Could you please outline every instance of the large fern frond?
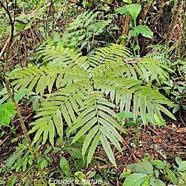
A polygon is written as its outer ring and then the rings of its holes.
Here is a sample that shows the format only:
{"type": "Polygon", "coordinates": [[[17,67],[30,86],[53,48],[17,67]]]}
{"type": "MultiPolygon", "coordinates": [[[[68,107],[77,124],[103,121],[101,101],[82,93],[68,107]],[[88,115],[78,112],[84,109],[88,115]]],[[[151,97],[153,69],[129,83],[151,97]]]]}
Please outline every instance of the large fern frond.
{"type": "Polygon", "coordinates": [[[102,14],[102,13],[98,11],[96,12],[91,11],[87,11],[77,16],[77,17],[67,28],[63,34],[63,35],[61,39],[61,43],[63,43],[63,46],[66,46],[70,48],[76,48],[78,47],[82,48],[89,42],[92,37],[98,35],[103,32],[104,29],[107,25],[111,23],[111,20],[99,20],[98,16],[102,14]]]}
{"type": "Polygon", "coordinates": [[[159,117],[158,118],[163,125],[165,122],[161,115],[161,111],[163,112],[170,117],[174,118],[175,119],[173,115],[164,107],[161,105],[169,105],[172,103],[157,91],[148,87],[142,86],[141,85],[142,82],[138,80],[135,80],[110,76],[109,78],[107,77],[95,78],[95,85],[94,83],[95,88],[102,91],[111,101],[117,105],[119,105],[120,111],[125,110],[126,112],[130,112],[132,107],[133,107],[134,117],[135,120],[139,116],[141,116],[144,123],[146,123],[146,115],[149,115],[151,123],[156,124],[156,122],[155,117],[159,117]]]}
{"type": "Polygon", "coordinates": [[[99,142],[100,141],[108,157],[112,163],[116,166],[116,164],[113,152],[110,146],[110,143],[115,146],[117,150],[121,151],[121,147],[120,144],[122,141],[121,134],[120,136],[119,131],[125,133],[125,131],[121,125],[117,122],[116,117],[117,119],[117,114],[112,109],[116,106],[115,105],[111,103],[106,99],[104,99],[101,94],[97,92],[93,92],[84,102],[84,103],[81,109],[80,108],[80,113],[77,119],[74,121],[74,125],[70,128],[69,133],[75,132],[76,130],[78,131],[76,135],[74,137],[72,142],[74,143],[75,142],[80,138],[86,134],[86,135],[82,149],[83,158],[87,152],[87,163],[88,165],[91,161],[93,155],[99,142]]]}
{"type": "Polygon", "coordinates": [[[11,73],[9,77],[9,78],[12,82],[12,86],[17,90],[18,89],[23,89],[27,88],[30,92],[34,91],[38,94],[43,95],[45,90],[46,90],[50,93],[52,92],[52,88],[54,87],[59,88],[78,81],[89,81],[88,76],[86,71],[78,67],[71,68],[65,67],[67,68],[55,67],[46,67],[42,66],[41,68],[33,67],[17,70],[11,73]]]}
{"type": "Polygon", "coordinates": [[[36,132],[33,142],[33,143],[37,142],[41,135],[43,139],[43,144],[45,143],[48,138],[50,142],[54,147],[54,138],[57,132],[58,135],[61,139],[63,136],[63,126],[66,124],[70,127],[73,123],[79,110],[79,108],[83,103],[84,97],[86,96],[85,94],[86,90],[88,93],[88,88],[89,88],[85,82],[80,82],[77,84],[72,84],[64,88],[61,88],[50,97],[45,100],[47,101],[43,103],[42,107],[38,110],[38,114],[35,116],[36,120],[36,121],[32,123],[33,127],[32,128],[29,132],[30,133],[36,132]]]}
{"type": "Polygon", "coordinates": [[[158,83],[160,79],[165,81],[168,77],[168,73],[165,71],[169,70],[166,66],[159,61],[151,58],[131,58],[130,54],[126,49],[119,45],[111,45],[111,46],[98,49],[89,56],[88,57],[90,61],[90,65],[97,68],[93,71],[98,75],[100,74],[98,73],[104,73],[105,76],[115,75],[113,76],[117,77],[122,77],[136,79],[140,79],[146,82],[151,82],[155,79],[158,83]]]}
{"type": "Polygon", "coordinates": [[[84,69],[87,69],[89,66],[89,64],[86,56],[82,56],[82,54],[81,53],[74,50],[75,49],[66,48],[62,46],[52,46],[48,44],[47,44],[39,47],[38,50],[37,55],[38,53],[38,58],[42,58],[45,63],[48,63],[48,66],[53,66],[58,67],[56,66],[65,67],[71,67],[78,66],[84,69]]]}
{"type": "Polygon", "coordinates": [[[87,159],[87,163],[90,163],[97,146],[101,143],[110,161],[116,166],[114,156],[110,145],[115,146],[117,150],[121,151],[121,146],[122,139],[118,132],[125,132],[123,128],[117,121],[117,115],[113,108],[128,111],[133,111],[135,120],[138,116],[142,117],[143,122],[146,123],[147,114],[151,123],[156,124],[156,116],[164,124],[161,112],[173,118],[174,117],[163,105],[171,105],[171,102],[158,92],[150,87],[154,80],[166,79],[167,75],[164,71],[164,67],[158,61],[150,59],[143,59],[133,60],[128,50],[119,45],[110,45],[112,46],[97,49],[84,58],[78,53],[74,52],[73,56],[68,54],[73,50],[62,48],[62,53],[58,47],[53,47],[50,54],[50,46],[47,50],[43,49],[44,59],[48,61],[48,66],[39,68],[33,67],[15,71],[10,74],[9,78],[12,84],[15,89],[23,89],[27,88],[30,92],[34,91],[38,94],[43,95],[45,91],[51,93],[38,111],[30,133],[35,133],[33,143],[38,141],[41,136],[44,144],[48,139],[53,146],[55,136],[63,137],[64,126],[68,127],[70,135],[74,134],[72,142],[74,143],[81,138],[85,136],[82,151],[83,157],[87,159]],[[55,87],[56,92],[52,93],[55,87]],[[83,61],[78,61],[80,59],[83,61]]]}
{"type": "Polygon", "coordinates": [[[96,67],[104,63],[114,61],[112,62],[116,62],[116,63],[122,59],[125,59],[131,57],[131,53],[130,53],[129,49],[126,48],[120,45],[114,44],[109,45],[111,46],[99,48],[94,50],[89,54],[88,53],[88,58],[90,62],[91,67],[96,67]]]}
{"type": "Polygon", "coordinates": [[[83,13],[77,16],[77,17],[73,22],[68,25],[63,34],[61,37],[58,37],[57,41],[54,39],[49,39],[45,44],[40,47],[38,48],[42,48],[46,43],[51,46],[56,46],[70,48],[74,50],[79,51],[84,48],[87,47],[90,51],[91,40],[94,39],[95,41],[95,36],[99,35],[103,32],[104,32],[106,26],[108,26],[111,22],[111,20],[104,17],[103,18],[103,13],[99,11],[93,12],[95,11],[87,11],[83,13]]]}

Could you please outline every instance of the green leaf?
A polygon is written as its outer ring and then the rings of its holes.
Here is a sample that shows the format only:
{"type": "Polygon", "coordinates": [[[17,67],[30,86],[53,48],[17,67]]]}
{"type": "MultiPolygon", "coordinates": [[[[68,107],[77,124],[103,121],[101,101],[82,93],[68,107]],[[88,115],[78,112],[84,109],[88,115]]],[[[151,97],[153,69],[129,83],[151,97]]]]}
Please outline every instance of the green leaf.
{"type": "Polygon", "coordinates": [[[70,176],[70,167],[68,162],[66,158],[65,157],[61,157],[60,160],[60,166],[61,170],[65,173],[66,176],[70,176]]]}
{"type": "Polygon", "coordinates": [[[89,150],[87,157],[87,165],[90,163],[92,158],[94,154],[98,144],[100,140],[100,132],[98,132],[94,138],[90,147],[89,150]]]}
{"type": "Polygon", "coordinates": [[[83,159],[84,157],[86,152],[89,146],[97,132],[99,128],[99,126],[96,126],[92,128],[86,136],[83,144],[82,151],[83,159]]]}
{"type": "Polygon", "coordinates": [[[48,124],[49,138],[49,140],[52,146],[54,146],[54,142],[55,130],[53,122],[50,120],[48,124]]]}
{"type": "Polygon", "coordinates": [[[6,183],[4,181],[0,179],[0,185],[4,185],[6,183]]]}
{"type": "Polygon", "coordinates": [[[15,95],[15,101],[18,102],[26,95],[28,94],[28,90],[26,89],[22,89],[18,91],[15,95]]]}
{"type": "Polygon", "coordinates": [[[166,165],[166,163],[165,163],[160,160],[152,160],[151,162],[154,167],[155,165],[157,169],[164,169],[166,165]]]}
{"type": "Polygon", "coordinates": [[[40,167],[42,170],[47,167],[48,163],[46,159],[42,158],[41,159],[39,163],[40,167]]]}
{"type": "Polygon", "coordinates": [[[165,183],[161,180],[157,178],[153,177],[152,178],[151,176],[150,181],[151,186],[166,186],[165,183]]]}
{"type": "Polygon", "coordinates": [[[165,169],[167,173],[168,178],[170,179],[173,184],[178,184],[178,179],[173,171],[171,171],[167,166],[166,169],[165,169]]]}
{"type": "Polygon", "coordinates": [[[120,7],[116,9],[115,8],[115,13],[121,14],[124,15],[122,14],[126,15],[130,15],[130,13],[126,8],[126,6],[121,6],[123,7],[120,7]]]}
{"type": "Polygon", "coordinates": [[[125,3],[132,3],[132,0],[121,0],[125,3]]]}
{"type": "Polygon", "coordinates": [[[95,171],[89,171],[87,174],[87,178],[90,178],[88,179],[93,178],[95,177],[97,172],[95,171]]]}
{"type": "Polygon", "coordinates": [[[148,176],[142,184],[142,186],[151,186],[150,183],[150,178],[148,176]]]}
{"type": "Polygon", "coordinates": [[[10,168],[11,168],[15,161],[20,158],[24,150],[25,149],[22,149],[18,151],[13,154],[6,162],[6,166],[10,168]]]}
{"type": "Polygon", "coordinates": [[[77,159],[81,160],[82,158],[81,150],[78,148],[72,148],[68,147],[70,148],[65,148],[65,149],[70,155],[71,156],[75,159],[77,159]]]}
{"type": "Polygon", "coordinates": [[[8,181],[7,186],[14,186],[17,178],[17,176],[13,176],[9,178],[8,181]]]}
{"type": "Polygon", "coordinates": [[[162,105],[158,104],[157,105],[157,106],[159,109],[161,111],[174,120],[177,120],[173,114],[164,107],[162,105]]]}
{"type": "Polygon", "coordinates": [[[141,163],[141,165],[148,175],[149,174],[153,174],[153,168],[152,164],[148,161],[144,159],[143,159],[141,163]]]}
{"type": "Polygon", "coordinates": [[[135,173],[130,175],[125,179],[125,180],[123,184],[123,186],[142,186],[143,182],[148,178],[148,175],[146,174],[139,173],[135,173]]]}
{"type": "Polygon", "coordinates": [[[139,25],[133,28],[133,29],[138,35],[141,34],[145,37],[152,39],[153,37],[153,33],[149,27],[145,25],[139,25]]]}
{"type": "Polygon", "coordinates": [[[138,16],[141,10],[141,5],[139,4],[129,4],[131,5],[126,5],[126,9],[130,14],[132,16],[133,20],[137,20],[136,19],[138,16]]]}
{"type": "Polygon", "coordinates": [[[117,139],[117,137],[113,135],[113,133],[109,130],[105,129],[104,127],[100,127],[101,132],[107,137],[112,144],[116,147],[119,152],[123,152],[122,151],[119,141],[122,141],[121,136],[120,138],[119,133],[118,135],[120,139],[117,139]]]}
{"type": "Polygon", "coordinates": [[[81,136],[82,138],[82,135],[86,134],[86,132],[98,121],[96,120],[98,119],[94,118],[91,120],[87,123],[85,123],[87,124],[83,126],[79,132],[78,130],[78,132],[75,136],[72,141],[72,143],[75,143],[81,136]]]}
{"type": "Polygon", "coordinates": [[[182,159],[180,157],[176,157],[175,160],[178,166],[182,161],[182,159]]]}
{"type": "MultiPolygon", "coordinates": [[[[43,132],[43,128],[40,127],[37,131],[34,137],[34,139],[32,143],[34,144],[35,143],[38,141],[44,131],[43,132]]],[[[46,140],[45,139],[45,141],[46,141],[46,140]]]]}
{"type": "Polygon", "coordinates": [[[123,172],[122,174],[121,172],[120,179],[122,179],[127,177],[132,174],[131,173],[131,172],[123,172]]]}
{"type": "Polygon", "coordinates": [[[81,180],[85,179],[86,177],[86,176],[83,172],[79,171],[77,172],[75,172],[75,176],[81,180]]]}
{"type": "Polygon", "coordinates": [[[13,119],[15,115],[15,113],[14,106],[11,100],[8,101],[8,102],[1,105],[0,106],[0,126],[3,125],[4,125],[8,126],[12,118],[13,119]]]}
{"type": "Polygon", "coordinates": [[[115,167],[117,167],[114,155],[109,143],[105,135],[103,134],[101,134],[101,138],[100,139],[103,147],[107,155],[107,156],[111,162],[115,167]]]}
{"type": "Polygon", "coordinates": [[[17,22],[16,21],[15,26],[17,29],[17,30],[22,31],[24,30],[25,26],[25,24],[21,22],[17,22]]]}
{"type": "Polygon", "coordinates": [[[182,161],[179,165],[178,170],[180,172],[186,171],[186,161],[182,161]]]}

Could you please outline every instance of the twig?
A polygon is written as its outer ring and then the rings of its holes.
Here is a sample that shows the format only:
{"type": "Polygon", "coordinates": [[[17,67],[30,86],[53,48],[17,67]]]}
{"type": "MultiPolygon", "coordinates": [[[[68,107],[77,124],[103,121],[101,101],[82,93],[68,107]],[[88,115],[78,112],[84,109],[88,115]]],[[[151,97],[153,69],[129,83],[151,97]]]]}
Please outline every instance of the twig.
{"type": "Polygon", "coordinates": [[[13,39],[14,33],[14,21],[13,21],[10,13],[7,6],[6,8],[5,6],[2,2],[1,0],[0,3],[0,4],[2,7],[6,12],[9,18],[11,28],[10,41],[9,43],[11,43],[13,39]]]}
{"type": "Polygon", "coordinates": [[[154,130],[148,125],[147,124],[147,128],[157,135],[159,136],[159,133],[154,130]]]}
{"type": "Polygon", "coordinates": [[[4,53],[4,52],[9,44],[10,43],[11,35],[10,33],[9,36],[5,43],[5,44],[2,49],[0,53],[0,59],[1,59],[4,53]]]}

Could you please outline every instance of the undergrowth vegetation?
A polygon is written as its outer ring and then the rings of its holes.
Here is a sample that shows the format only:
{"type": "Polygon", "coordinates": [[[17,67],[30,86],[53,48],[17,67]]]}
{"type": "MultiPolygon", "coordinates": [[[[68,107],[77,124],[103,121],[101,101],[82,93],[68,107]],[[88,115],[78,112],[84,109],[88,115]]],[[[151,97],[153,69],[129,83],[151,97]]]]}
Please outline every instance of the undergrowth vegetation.
{"type": "Polygon", "coordinates": [[[170,163],[162,154],[163,159],[158,159],[148,152],[137,159],[134,149],[143,146],[141,132],[148,129],[153,133],[157,134],[156,129],[162,128],[166,129],[166,123],[180,121],[178,127],[181,131],[185,129],[186,121],[186,59],[184,54],[185,24],[185,17],[184,10],[186,6],[184,1],[165,1],[161,6],[155,1],[65,1],[13,1],[1,0],[0,5],[0,17],[7,17],[0,21],[1,26],[0,31],[0,127],[0,185],[111,185],[138,186],[161,186],[172,184],[181,186],[186,184],[186,161],[185,157],[180,158],[175,155],[170,163]],[[162,39],[162,33],[152,26],[153,22],[152,18],[153,14],[159,15],[161,11],[165,11],[163,15],[166,16],[166,8],[172,9],[173,14],[168,19],[167,37],[162,39]],[[131,129],[135,131],[135,136],[131,144],[126,144],[131,129]],[[127,162],[122,165],[119,160],[128,156],[132,160],[127,162]],[[180,8],[176,13],[175,8],[180,8]],[[156,38],[161,37],[161,42],[156,38]],[[156,12],[158,8],[160,12],[156,12]],[[125,152],[126,148],[129,152],[125,152]]]}

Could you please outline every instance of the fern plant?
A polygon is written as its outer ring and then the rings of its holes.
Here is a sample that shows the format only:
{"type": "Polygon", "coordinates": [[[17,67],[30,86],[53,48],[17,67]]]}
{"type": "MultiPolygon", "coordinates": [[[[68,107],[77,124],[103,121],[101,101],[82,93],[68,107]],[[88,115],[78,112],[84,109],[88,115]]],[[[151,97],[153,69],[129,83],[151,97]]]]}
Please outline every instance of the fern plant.
{"type": "Polygon", "coordinates": [[[68,25],[61,37],[57,34],[59,36],[48,40],[47,43],[51,45],[60,46],[58,47],[65,46],[68,48],[75,49],[79,51],[85,48],[88,53],[96,41],[96,38],[94,37],[98,36],[104,32],[106,27],[110,24],[112,20],[110,18],[104,17],[103,12],[97,11],[86,11],[78,15],[76,19],[68,25]]]}
{"type": "Polygon", "coordinates": [[[33,144],[42,138],[43,145],[49,140],[52,145],[55,146],[55,137],[59,136],[61,139],[64,135],[64,130],[68,129],[66,133],[72,136],[72,143],[76,143],[80,138],[84,138],[82,150],[83,157],[87,159],[87,166],[90,162],[98,145],[102,145],[110,161],[116,166],[116,163],[112,149],[112,145],[120,152],[123,139],[121,134],[126,132],[117,119],[117,114],[115,110],[128,112],[133,111],[135,121],[140,115],[144,124],[146,120],[145,114],[149,114],[150,122],[156,125],[155,118],[157,116],[163,125],[165,122],[160,112],[162,112],[174,119],[174,117],[164,106],[173,104],[155,89],[150,87],[153,83],[168,77],[163,65],[159,61],[146,58],[133,60],[128,50],[119,45],[114,44],[107,47],[99,48],[95,50],[85,57],[79,53],[75,52],[71,49],[55,46],[45,46],[39,51],[45,61],[47,61],[47,65],[39,68],[35,67],[31,67],[14,71],[9,75],[9,79],[12,83],[15,90],[23,89],[27,88],[29,93],[34,92],[39,95],[47,97],[35,117],[35,121],[31,122],[32,128],[28,134],[35,133],[33,144]]]}
{"type": "Polygon", "coordinates": [[[98,11],[97,12],[91,11],[86,11],[78,16],[68,27],[63,34],[62,39],[63,45],[65,46],[75,48],[73,47],[78,47],[82,48],[86,46],[89,48],[90,46],[90,39],[93,37],[98,35],[103,32],[104,28],[109,24],[111,23],[111,20],[99,20],[99,16],[100,17],[102,13],[98,11]]]}

